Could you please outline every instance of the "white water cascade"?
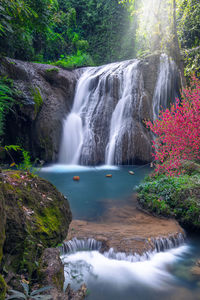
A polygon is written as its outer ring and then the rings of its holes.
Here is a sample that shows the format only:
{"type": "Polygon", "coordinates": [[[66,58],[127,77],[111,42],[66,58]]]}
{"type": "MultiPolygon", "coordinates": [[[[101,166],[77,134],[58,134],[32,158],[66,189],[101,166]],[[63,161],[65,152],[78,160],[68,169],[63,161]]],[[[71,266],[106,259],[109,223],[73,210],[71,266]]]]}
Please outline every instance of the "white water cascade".
{"type": "Polygon", "coordinates": [[[158,73],[156,87],[155,85],[153,100],[145,86],[144,77],[144,72],[141,61],[135,60],[114,63],[98,67],[94,67],[86,68],[79,80],[77,86],[73,106],[71,111],[66,117],[63,123],[63,133],[59,156],[59,164],[68,164],[96,165],[100,163],[105,163],[109,165],[118,165],[123,163],[130,164],[136,161],[151,161],[151,136],[145,127],[142,121],[146,118],[153,118],[157,116],[161,105],[165,108],[171,94],[174,98],[175,83],[173,83],[174,78],[177,77],[177,68],[174,62],[169,60],[167,56],[163,54],[160,59],[160,67],[158,64],[158,73]]]}
{"type": "Polygon", "coordinates": [[[164,110],[169,106],[170,102],[172,103],[175,98],[179,96],[176,90],[176,86],[178,85],[177,81],[178,79],[177,75],[179,72],[177,66],[173,60],[169,58],[166,54],[162,54],[160,58],[160,63],[158,76],[154,92],[153,99],[153,116],[154,120],[158,117],[160,109],[164,110]]]}
{"type": "Polygon", "coordinates": [[[106,252],[100,254],[101,246],[101,242],[91,239],[77,240],[76,238],[63,244],[60,248],[61,252],[61,258],[64,265],[65,275],[65,287],[69,284],[75,289],[79,288],[81,284],[86,283],[87,287],[93,291],[90,299],[137,299],[147,299],[148,294],[150,299],[161,299],[154,297],[150,297],[149,292],[154,294],[159,292],[169,290],[170,286],[173,286],[175,279],[169,271],[173,264],[177,262],[182,254],[188,252],[188,247],[184,243],[185,237],[180,234],[175,239],[175,237],[152,240],[154,247],[151,251],[147,251],[143,255],[135,254],[117,253],[110,249],[106,252]],[[129,291],[133,290],[134,294],[129,291]]]}

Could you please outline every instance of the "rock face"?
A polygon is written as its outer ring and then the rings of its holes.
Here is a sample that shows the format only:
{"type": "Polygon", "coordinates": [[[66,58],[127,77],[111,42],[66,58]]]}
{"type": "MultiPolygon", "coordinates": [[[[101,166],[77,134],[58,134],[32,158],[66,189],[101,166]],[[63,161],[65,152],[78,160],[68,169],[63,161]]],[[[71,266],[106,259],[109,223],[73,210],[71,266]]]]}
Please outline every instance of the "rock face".
{"type": "MultiPolygon", "coordinates": [[[[5,205],[4,198],[2,194],[2,191],[0,191],[0,265],[1,263],[1,262],[3,254],[3,247],[5,239],[5,221],[6,223],[5,214],[5,205]]],[[[3,300],[5,297],[6,289],[6,285],[4,280],[1,274],[0,275],[0,300],[3,300]]],[[[1,273],[1,269],[0,267],[0,271],[1,273]]]]}
{"type": "Polygon", "coordinates": [[[69,225],[71,221],[72,217],[68,202],[60,192],[58,192],[54,186],[48,182],[33,175],[18,171],[8,171],[3,174],[0,183],[0,188],[1,194],[5,202],[6,222],[5,229],[6,237],[3,252],[3,264],[5,268],[19,274],[26,274],[28,278],[32,276],[37,268],[40,257],[44,249],[48,247],[54,247],[63,241],[63,240],[67,235],[69,225]]]}
{"type": "Polygon", "coordinates": [[[23,144],[23,147],[30,151],[32,153],[33,157],[42,159],[46,161],[54,161],[57,159],[62,129],[62,120],[69,111],[72,105],[78,73],[61,69],[50,65],[39,64],[26,62],[5,58],[0,60],[0,75],[7,76],[13,80],[14,86],[19,92],[18,99],[17,114],[10,113],[7,119],[6,128],[6,139],[5,144],[23,144]]]}
{"type": "MultiPolygon", "coordinates": [[[[105,66],[85,69],[91,76],[90,80],[84,80],[84,91],[86,91],[82,98],[83,103],[78,112],[74,109],[78,116],[77,120],[79,124],[81,117],[83,128],[83,144],[80,138],[80,130],[76,130],[75,124],[69,127],[75,127],[74,132],[78,135],[78,143],[71,152],[79,159],[78,163],[93,165],[101,163],[116,164],[130,164],[147,162],[151,161],[151,141],[152,137],[144,124],[144,119],[152,119],[158,111],[160,105],[164,108],[178,95],[180,83],[178,69],[166,55],[153,55],[136,62],[136,66],[132,68],[132,72],[129,77],[131,64],[135,64],[135,60],[116,63],[105,66]],[[112,119],[114,110],[123,112],[122,121],[117,116],[117,122],[113,122],[113,137],[118,132],[115,141],[116,147],[112,150],[112,119]],[[119,109],[118,104],[123,97],[124,107],[119,109]],[[81,154],[74,153],[81,147],[81,154]],[[120,129],[115,128],[118,121],[120,129]],[[131,84],[126,84],[128,79],[131,84]],[[114,156],[111,160],[110,156],[114,156]],[[107,147],[108,152],[106,157],[107,147]]],[[[17,111],[16,115],[10,113],[7,119],[5,144],[22,144],[25,149],[29,150],[34,158],[39,158],[47,162],[57,161],[61,140],[63,120],[71,110],[74,97],[76,84],[83,71],[81,70],[69,71],[49,65],[39,64],[5,58],[0,60],[0,75],[7,76],[13,80],[14,86],[19,90],[17,111]]],[[[64,155],[73,144],[69,141],[63,151],[64,155]]],[[[77,139],[67,130],[65,136],[73,136],[73,143],[77,139]]],[[[65,159],[63,163],[71,163],[65,159]]]]}
{"type": "Polygon", "coordinates": [[[41,262],[39,267],[39,271],[40,283],[44,286],[50,286],[53,288],[47,292],[49,293],[47,294],[51,294],[53,299],[55,300],[64,299],[63,295],[64,275],[64,267],[61,261],[60,257],[60,253],[58,249],[52,248],[46,248],[41,258],[41,262]]]}
{"type": "Polygon", "coordinates": [[[80,300],[85,299],[86,294],[87,290],[86,286],[84,285],[77,291],[73,291],[69,284],[65,292],[63,291],[64,281],[65,280],[64,275],[64,266],[61,261],[60,257],[60,253],[58,249],[53,248],[49,248],[44,250],[44,252],[41,258],[41,262],[39,268],[40,284],[42,284],[42,286],[51,286],[52,288],[47,293],[52,295],[52,299],[55,300],[80,300]]]}

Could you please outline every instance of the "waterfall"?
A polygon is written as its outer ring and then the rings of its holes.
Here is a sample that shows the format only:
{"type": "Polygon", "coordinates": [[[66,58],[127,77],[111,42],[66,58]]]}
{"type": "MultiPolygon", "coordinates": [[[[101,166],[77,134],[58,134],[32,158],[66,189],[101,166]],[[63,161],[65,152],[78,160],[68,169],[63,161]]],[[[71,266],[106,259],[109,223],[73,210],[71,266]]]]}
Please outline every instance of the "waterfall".
{"type": "MultiPolygon", "coordinates": [[[[123,80],[122,82],[123,86],[120,86],[120,98],[113,112],[111,120],[110,130],[109,137],[109,141],[107,145],[106,150],[105,160],[106,164],[111,165],[115,163],[118,164],[121,162],[122,153],[121,153],[123,146],[123,138],[126,133],[129,135],[129,131],[134,125],[133,122],[133,113],[134,105],[137,100],[138,95],[137,94],[137,89],[139,85],[138,80],[138,60],[136,62],[130,65],[124,70],[123,75],[123,80]]],[[[132,138],[129,136],[128,141],[132,138]]]]}
{"type": "Polygon", "coordinates": [[[61,255],[63,255],[67,253],[74,253],[77,251],[91,251],[95,250],[99,251],[101,249],[102,243],[92,238],[86,239],[81,239],[73,238],[73,239],[63,243],[63,245],[59,247],[60,249],[61,255]]]}
{"type": "Polygon", "coordinates": [[[175,87],[178,76],[178,72],[175,63],[164,54],[160,58],[157,69],[157,81],[154,90],[153,100],[145,86],[143,68],[144,63],[136,59],[132,60],[114,63],[98,67],[92,67],[86,68],[80,77],[77,86],[73,106],[71,111],[63,122],[63,132],[59,156],[59,163],[66,164],[96,165],[101,163],[105,163],[111,165],[132,164],[138,161],[146,162],[151,160],[151,136],[143,124],[144,119],[151,119],[157,117],[160,107],[166,108],[169,100],[177,95],[175,87]]]}
{"type": "Polygon", "coordinates": [[[178,81],[179,83],[179,72],[177,66],[173,60],[169,58],[166,54],[162,54],[160,58],[159,72],[154,92],[153,99],[152,104],[153,102],[153,116],[154,120],[158,117],[160,109],[166,110],[165,109],[170,106],[168,105],[171,103],[175,100],[175,98],[179,96],[179,91],[177,87],[179,86],[178,81]]]}
{"type": "MultiPolygon", "coordinates": [[[[132,254],[127,254],[123,252],[116,252],[111,248],[103,253],[104,256],[108,258],[120,260],[125,260],[133,262],[139,261],[143,261],[149,259],[152,255],[152,253],[157,253],[171,249],[182,245],[185,241],[185,235],[179,232],[176,236],[162,237],[154,239],[152,238],[150,242],[150,250],[145,252],[141,255],[136,253],[132,254]]],[[[63,243],[64,244],[60,247],[60,252],[62,256],[80,251],[101,251],[102,246],[104,249],[104,246],[101,241],[98,241],[92,238],[87,239],[81,239],[73,238],[73,239],[63,243]]]]}

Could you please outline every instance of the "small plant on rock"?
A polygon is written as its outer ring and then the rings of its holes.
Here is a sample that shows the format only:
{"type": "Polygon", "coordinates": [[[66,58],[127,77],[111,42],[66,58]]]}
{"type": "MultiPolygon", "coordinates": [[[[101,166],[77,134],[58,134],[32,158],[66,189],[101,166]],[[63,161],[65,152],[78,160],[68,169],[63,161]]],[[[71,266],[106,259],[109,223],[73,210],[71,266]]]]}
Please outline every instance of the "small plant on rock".
{"type": "Polygon", "coordinates": [[[53,299],[51,295],[42,295],[40,294],[52,288],[51,286],[47,286],[36,290],[33,290],[32,293],[29,289],[29,285],[27,283],[23,282],[21,283],[22,287],[23,285],[24,293],[20,292],[16,290],[9,290],[8,292],[13,294],[9,296],[7,296],[6,300],[12,299],[16,299],[35,300],[44,300],[53,299]]]}

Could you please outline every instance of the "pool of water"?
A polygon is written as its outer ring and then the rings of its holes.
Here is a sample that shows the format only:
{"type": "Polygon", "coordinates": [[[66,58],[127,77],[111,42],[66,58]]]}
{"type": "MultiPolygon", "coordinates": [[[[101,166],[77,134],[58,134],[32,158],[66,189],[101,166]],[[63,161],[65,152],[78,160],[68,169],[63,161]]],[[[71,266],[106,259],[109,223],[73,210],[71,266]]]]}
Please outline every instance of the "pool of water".
{"type": "Polygon", "coordinates": [[[74,220],[75,219],[96,220],[104,214],[108,205],[120,203],[124,204],[127,199],[135,192],[136,187],[144,178],[144,177],[150,173],[151,169],[145,166],[133,166],[113,167],[109,166],[95,167],[68,166],[64,165],[53,165],[40,170],[39,175],[53,183],[67,198],[70,204],[74,220]],[[72,176],[80,176],[80,181],[74,181],[72,176]],[[111,178],[106,177],[107,174],[112,174],[111,178]],[[134,175],[129,174],[129,171],[134,171],[134,175]]]}

